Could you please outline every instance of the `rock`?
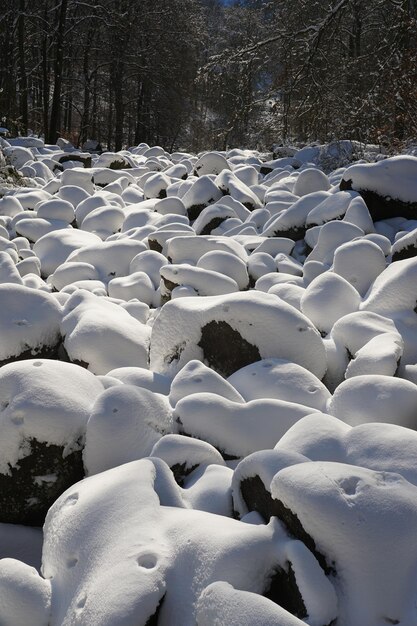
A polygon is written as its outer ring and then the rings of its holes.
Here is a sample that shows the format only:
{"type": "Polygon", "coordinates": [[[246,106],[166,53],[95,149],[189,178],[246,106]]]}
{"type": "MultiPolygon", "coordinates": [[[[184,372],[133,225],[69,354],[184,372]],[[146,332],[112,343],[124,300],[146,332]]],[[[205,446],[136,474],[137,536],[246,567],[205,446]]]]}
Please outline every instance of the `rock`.
{"type": "Polygon", "coordinates": [[[365,201],[374,221],[396,217],[402,217],[408,219],[415,219],[417,212],[417,195],[415,181],[417,174],[417,157],[401,155],[375,163],[353,165],[346,169],[340,184],[340,190],[353,189],[361,194],[365,201]]]}
{"type": "Polygon", "coordinates": [[[76,161],[82,163],[85,168],[90,168],[92,163],[91,159],[91,155],[87,153],[76,152],[73,152],[60,156],[58,160],[60,164],[70,161],[76,161]]]}
{"type": "Polygon", "coordinates": [[[62,316],[61,307],[50,294],[18,284],[7,283],[0,285],[0,298],[2,305],[0,312],[0,365],[23,359],[30,359],[36,356],[50,358],[57,358],[58,353],[61,342],[59,327],[62,316]]]}
{"type": "Polygon", "coordinates": [[[96,140],[92,139],[88,139],[82,146],[83,151],[92,153],[99,154],[102,152],[102,147],[100,143],[96,140]]]}
{"type": "Polygon", "coordinates": [[[0,521],[4,523],[22,524],[32,526],[42,526],[47,511],[57,497],[71,485],[83,478],[84,474],[81,455],[86,424],[94,400],[103,390],[102,383],[91,374],[75,365],[44,359],[36,359],[4,365],[0,370],[0,521]]]}
{"type": "Polygon", "coordinates": [[[246,365],[263,358],[275,357],[291,360],[306,368],[321,379],[326,371],[325,351],[320,335],[309,320],[292,306],[271,295],[258,292],[241,292],[222,296],[192,297],[175,300],[165,304],[153,325],[150,354],[150,368],[156,372],[176,374],[191,359],[201,360],[226,377],[246,365]]]}

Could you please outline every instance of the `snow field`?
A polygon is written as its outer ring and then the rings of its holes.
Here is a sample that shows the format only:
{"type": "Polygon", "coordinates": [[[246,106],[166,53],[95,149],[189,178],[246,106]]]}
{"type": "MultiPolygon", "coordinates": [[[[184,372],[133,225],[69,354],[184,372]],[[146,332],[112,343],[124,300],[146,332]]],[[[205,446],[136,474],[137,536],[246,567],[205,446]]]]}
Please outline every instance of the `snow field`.
{"type": "Polygon", "coordinates": [[[332,146],[311,146],[274,161],[255,151],[173,153],[143,144],[121,152],[92,155],[91,167],[80,167],[80,160],[66,161],[63,171],[55,166],[64,152],[58,147],[24,139],[0,145],[9,162],[29,178],[30,187],[3,190],[0,205],[0,623],[10,626],[147,626],[297,626],[416,624],[417,412],[417,157],[407,156],[350,165],[325,174],[318,165],[324,147],[339,162],[332,146]]]}

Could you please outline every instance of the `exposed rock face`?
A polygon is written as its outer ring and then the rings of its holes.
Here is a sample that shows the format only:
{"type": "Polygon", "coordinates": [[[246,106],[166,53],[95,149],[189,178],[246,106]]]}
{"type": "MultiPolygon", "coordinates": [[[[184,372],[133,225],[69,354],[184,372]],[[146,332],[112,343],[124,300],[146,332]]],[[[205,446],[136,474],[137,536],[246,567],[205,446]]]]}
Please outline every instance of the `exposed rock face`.
{"type": "Polygon", "coordinates": [[[30,451],[27,456],[20,460],[18,466],[11,468],[8,475],[0,474],[0,522],[34,526],[42,526],[48,510],[59,496],[69,487],[83,478],[84,474],[81,449],[64,456],[66,450],[61,446],[51,445],[31,439],[24,443],[30,451]]]}
{"type": "Polygon", "coordinates": [[[221,321],[212,321],[202,327],[201,334],[201,338],[198,344],[203,350],[205,359],[211,367],[226,377],[230,375],[245,366],[261,359],[259,350],[256,346],[251,344],[242,337],[239,332],[233,329],[227,322],[221,321]]]}

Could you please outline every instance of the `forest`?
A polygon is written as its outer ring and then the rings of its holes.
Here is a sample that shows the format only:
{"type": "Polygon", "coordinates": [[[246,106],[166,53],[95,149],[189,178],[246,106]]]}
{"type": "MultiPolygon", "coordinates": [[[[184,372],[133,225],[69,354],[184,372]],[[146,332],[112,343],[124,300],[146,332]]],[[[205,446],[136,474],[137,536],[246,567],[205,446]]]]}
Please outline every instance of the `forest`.
{"type": "Polygon", "coordinates": [[[111,150],[144,142],[171,150],[225,149],[230,146],[271,149],[271,145],[311,141],[327,141],[341,137],[384,144],[395,149],[417,135],[417,75],[416,0],[236,0],[229,2],[212,0],[3,0],[0,21],[0,123],[14,135],[33,133],[53,144],[61,136],[80,148],[88,138],[111,150]]]}

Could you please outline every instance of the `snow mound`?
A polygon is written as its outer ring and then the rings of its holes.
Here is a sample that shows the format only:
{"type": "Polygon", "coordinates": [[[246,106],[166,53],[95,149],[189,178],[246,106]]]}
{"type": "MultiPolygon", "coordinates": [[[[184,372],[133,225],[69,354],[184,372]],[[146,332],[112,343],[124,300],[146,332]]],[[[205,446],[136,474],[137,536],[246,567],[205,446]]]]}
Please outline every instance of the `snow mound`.
{"type": "Polygon", "coordinates": [[[146,368],[148,364],[148,350],[150,335],[150,328],[136,319],[120,306],[104,298],[96,296],[84,290],[79,290],[72,295],[64,306],[61,327],[61,332],[64,338],[64,346],[71,361],[84,366],[96,374],[105,374],[116,368],[129,366],[146,368]]]}
{"type": "Polygon", "coordinates": [[[172,428],[171,408],[166,397],[143,388],[127,384],[123,384],[106,390],[98,399],[93,408],[87,425],[85,445],[83,456],[85,468],[88,475],[95,474],[130,461],[149,456],[156,442],[165,434],[171,432],[172,428]]]}
{"type": "Polygon", "coordinates": [[[271,487],[273,498],[281,503],[289,524],[301,530],[305,538],[309,537],[334,570],[335,586],[338,598],[338,621],[348,624],[365,623],[370,626],[380,626],[381,618],[387,623],[411,623],[416,617],[416,609],[409,574],[416,568],[416,554],[410,547],[412,540],[417,509],[416,487],[397,474],[389,472],[377,472],[340,463],[322,462],[310,462],[291,466],[280,471],[273,479],[271,487]],[[389,549],[393,538],[395,536],[395,550],[389,549]],[[389,548],[382,550],[376,548],[381,543],[389,548]],[[367,564],[358,568],[358,563],[367,564]]]}
{"type": "MultiPolygon", "coordinates": [[[[237,587],[261,594],[267,588],[276,569],[283,571],[293,543],[278,524],[260,525],[245,524],[223,516],[184,508],[177,486],[167,465],[159,459],[145,459],[126,464],[89,478],[68,490],[51,508],[46,521],[42,571],[45,578],[50,579],[52,594],[51,623],[62,623],[72,620],[93,626],[100,624],[135,624],[144,626],[153,615],[161,626],[191,626],[195,624],[196,603],[202,591],[214,581],[223,580],[237,587]]],[[[312,561],[312,569],[318,573],[320,567],[312,561]]]]}
{"type": "Polygon", "coordinates": [[[5,558],[0,560],[0,591],[2,599],[0,606],[0,621],[11,626],[19,624],[33,624],[33,626],[48,626],[50,614],[51,592],[50,583],[39,576],[36,570],[17,560],[5,558]]]}
{"type": "Polygon", "coordinates": [[[94,375],[75,365],[44,359],[36,359],[7,364],[0,369],[0,402],[2,408],[0,426],[0,480],[1,484],[0,513],[2,521],[35,525],[41,524],[50,505],[68,486],[82,478],[83,474],[81,455],[87,421],[94,401],[103,390],[103,386],[94,375]]]}
{"type": "Polygon", "coordinates": [[[60,324],[62,316],[61,307],[51,295],[19,284],[6,283],[0,285],[0,300],[2,304],[0,311],[0,363],[3,364],[18,359],[32,358],[34,355],[55,357],[61,339],[60,332],[60,324]]]}
{"type": "Polygon", "coordinates": [[[306,369],[292,362],[280,359],[265,359],[244,367],[231,375],[228,380],[246,401],[264,398],[273,398],[290,402],[296,402],[311,407],[320,411],[325,410],[326,404],[330,397],[329,392],[320,380],[306,369]]]}
{"type": "Polygon", "coordinates": [[[273,295],[258,293],[237,293],[228,295],[199,298],[185,298],[169,302],[162,308],[153,325],[150,352],[150,369],[162,373],[177,373],[182,366],[192,359],[201,360],[220,373],[228,375],[250,363],[268,357],[286,358],[304,367],[321,379],[326,371],[325,349],[319,334],[310,321],[298,311],[273,295]]]}

